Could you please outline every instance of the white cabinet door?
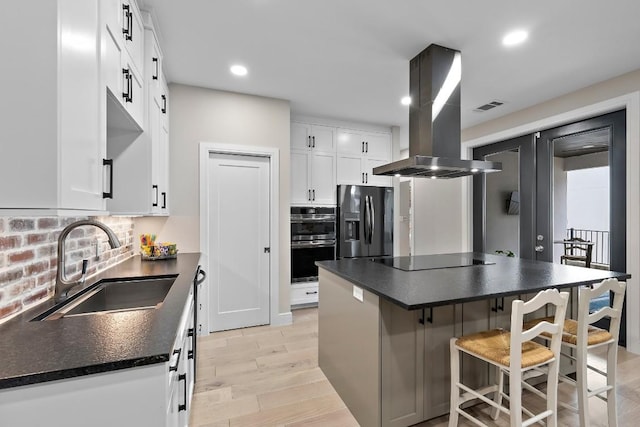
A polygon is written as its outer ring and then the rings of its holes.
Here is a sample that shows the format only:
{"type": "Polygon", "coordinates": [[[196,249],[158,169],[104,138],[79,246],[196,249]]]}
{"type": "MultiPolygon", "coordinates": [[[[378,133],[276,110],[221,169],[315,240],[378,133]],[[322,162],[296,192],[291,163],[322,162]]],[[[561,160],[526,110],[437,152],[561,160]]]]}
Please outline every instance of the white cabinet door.
{"type": "Polygon", "coordinates": [[[348,184],[355,185],[364,185],[364,174],[362,166],[362,157],[358,154],[354,155],[337,155],[337,184],[348,185],[348,184]]]}
{"type": "Polygon", "coordinates": [[[389,161],[391,160],[391,151],[392,151],[390,134],[383,134],[368,133],[364,135],[365,147],[365,155],[370,158],[389,161]]]}
{"type": "Polygon", "coordinates": [[[140,11],[135,0],[123,0],[123,7],[129,7],[128,11],[124,11],[123,17],[126,21],[123,24],[123,28],[126,32],[123,31],[124,43],[126,49],[131,57],[133,64],[132,64],[138,74],[142,74],[143,69],[144,47],[144,37],[145,33],[140,11]]]}
{"type": "Polygon", "coordinates": [[[335,139],[336,129],[332,127],[323,126],[315,125],[311,125],[311,147],[313,151],[322,152],[326,152],[335,153],[336,148],[335,143],[335,139]]]}
{"type": "Polygon", "coordinates": [[[336,204],[336,156],[332,153],[313,153],[311,156],[311,186],[312,194],[311,201],[315,204],[327,205],[327,204],[336,204]]]}
{"type": "Polygon", "coordinates": [[[311,186],[309,181],[310,177],[309,161],[308,158],[310,154],[306,151],[302,151],[292,150],[290,158],[290,200],[291,204],[296,204],[309,205],[311,197],[310,192],[311,186]]]}
{"type": "Polygon", "coordinates": [[[375,160],[367,158],[364,161],[365,184],[372,186],[392,186],[392,178],[388,176],[381,176],[373,174],[373,168],[389,163],[387,160],[375,160]]]}
{"type": "Polygon", "coordinates": [[[310,133],[311,131],[311,125],[308,124],[292,122],[291,125],[291,132],[290,136],[291,142],[291,149],[309,150],[311,147],[310,133]]]}
{"type": "Polygon", "coordinates": [[[364,154],[365,145],[364,142],[364,138],[362,134],[358,132],[342,130],[338,132],[337,142],[337,151],[339,155],[344,154],[352,155],[356,154],[360,156],[364,154]]]}

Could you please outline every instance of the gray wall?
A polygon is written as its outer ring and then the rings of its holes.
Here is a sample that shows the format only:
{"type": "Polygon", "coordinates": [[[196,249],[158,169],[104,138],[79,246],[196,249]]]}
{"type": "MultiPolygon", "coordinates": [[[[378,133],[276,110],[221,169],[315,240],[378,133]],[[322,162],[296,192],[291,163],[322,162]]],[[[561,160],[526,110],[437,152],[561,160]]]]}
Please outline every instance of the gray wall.
{"type": "Polygon", "coordinates": [[[167,218],[140,218],[135,220],[135,235],[144,232],[157,234],[160,239],[177,242],[181,252],[196,252],[200,250],[199,158],[198,149],[200,142],[221,143],[278,148],[280,153],[280,198],[279,202],[280,216],[279,256],[280,264],[279,313],[290,312],[289,290],[290,284],[290,228],[289,221],[290,199],[290,109],[289,101],[207,89],[185,85],[171,84],[170,89],[170,189],[169,200],[171,216],[167,218]]]}

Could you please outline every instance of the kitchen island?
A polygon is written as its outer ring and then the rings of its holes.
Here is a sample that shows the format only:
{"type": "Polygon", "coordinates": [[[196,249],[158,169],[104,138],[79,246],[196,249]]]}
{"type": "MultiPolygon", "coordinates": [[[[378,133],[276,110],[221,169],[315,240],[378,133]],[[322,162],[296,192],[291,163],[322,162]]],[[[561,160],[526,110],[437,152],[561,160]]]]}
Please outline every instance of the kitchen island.
{"type": "MultiPolygon", "coordinates": [[[[445,414],[449,408],[449,341],[451,337],[497,327],[509,327],[511,301],[516,298],[529,299],[539,291],[547,288],[572,289],[572,305],[567,314],[576,314],[577,302],[575,288],[608,278],[627,279],[629,274],[477,253],[435,255],[403,260],[394,267],[367,259],[348,259],[318,262],[319,270],[319,365],[361,426],[407,426],[445,414]],[[463,267],[454,267],[456,258],[474,261],[463,267]],[[399,268],[420,268],[420,264],[440,267],[430,269],[407,271],[399,268]]],[[[464,382],[473,386],[485,383],[489,376],[488,368],[469,359],[463,359],[462,377],[464,382]]]]}

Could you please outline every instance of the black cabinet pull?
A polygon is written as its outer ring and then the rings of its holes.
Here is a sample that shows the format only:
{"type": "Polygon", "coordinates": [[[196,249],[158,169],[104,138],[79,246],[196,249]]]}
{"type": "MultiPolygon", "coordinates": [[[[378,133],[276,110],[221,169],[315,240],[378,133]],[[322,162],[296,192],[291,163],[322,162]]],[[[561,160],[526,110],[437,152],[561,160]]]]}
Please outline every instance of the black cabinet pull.
{"type": "Polygon", "coordinates": [[[194,359],[195,338],[195,329],[193,328],[189,328],[188,331],[187,336],[192,337],[192,350],[189,350],[187,354],[188,354],[188,359],[194,359]]]}
{"type": "Polygon", "coordinates": [[[130,70],[125,68],[122,69],[124,84],[123,86],[127,89],[126,90],[125,92],[124,89],[122,95],[126,103],[127,102],[131,102],[130,95],[130,70]]]}
{"type": "Polygon", "coordinates": [[[166,192],[162,192],[163,203],[161,208],[164,209],[166,209],[167,205],[166,207],[166,192]]]}
{"type": "Polygon", "coordinates": [[[500,304],[497,302],[499,301],[497,297],[496,299],[495,297],[494,302],[495,305],[491,309],[492,312],[504,311],[504,297],[501,297],[500,300],[500,304]]]}
{"type": "Polygon", "coordinates": [[[365,173],[365,183],[368,183],[368,173],[365,173]]]}
{"type": "Polygon", "coordinates": [[[311,191],[309,188],[308,193],[308,200],[311,201],[311,191]]]}
{"type": "Polygon", "coordinates": [[[103,166],[108,166],[109,168],[109,191],[107,192],[103,192],[103,196],[102,194],[103,199],[108,199],[106,198],[112,199],[113,197],[113,159],[103,159],[103,166]]]}
{"type": "Polygon", "coordinates": [[[157,80],[159,75],[159,59],[155,57],[151,59],[152,60],[155,66],[155,75],[151,76],[153,80],[157,80]]]}
{"type": "Polygon", "coordinates": [[[152,188],[155,192],[155,200],[152,204],[153,207],[157,207],[158,205],[158,199],[159,201],[158,192],[158,186],[156,185],[152,185],[152,188]]]}
{"type": "Polygon", "coordinates": [[[312,136],[312,148],[315,148],[315,136],[312,136]]]}
{"type": "Polygon", "coordinates": [[[167,112],[167,100],[166,95],[163,94],[161,97],[163,102],[163,106],[161,110],[163,114],[166,114],[167,112]]]}
{"type": "Polygon", "coordinates": [[[315,201],[315,189],[313,189],[312,192],[312,201],[315,201]]]}
{"type": "Polygon", "coordinates": [[[318,294],[318,291],[307,291],[306,294],[309,295],[318,294]]]}
{"type": "Polygon", "coordinates": [[[368,142],[369,141],[365,142],[365,153],[368,153],[368,142]]]}
{"type": "Polygon", "coordinates": [[[426,320],[429,323],[433,324],[433,309],[431,306],[429,309],[429,314],[426,320]]]}
{"type": "Polygon", "coordinates": [[[361,151],[363,154],[365,149],[364,146],[365,142],[363,141],[362,140],[362,146],[361,151]]]}
{"type": "Polygon", "coordinates": [[[177,357],[176,362],[174,366],[170,366],[169,369],[170,373],[172,371],[177,371],[180,359],[181,353],[181,349],[176,349],[178,350],[174,350],[173,353],[174,355],[177,354],[177,357]]]}
{"type": "Polygon", "coordinates": [[[311,136],[308,136],[308,145],[307,143],[308,148],[311,148],[311,136]]]}
{"type": "Polygon", "coordinates": [[[125,38],[125,40],[131,41],[132,39],[132,14],[130,10],[130,6],[128,5],[123,5],[122,7],[123,9],[124,15],[124,20],[126,23],[126,27],[123,27],[123,34],[125,38]]]}
{"type": "Polygon", "coordinates": [[[365,173],[362,173],[362,182],[364,185],[365,181],[365,173]]]}
{"type": "Polygon", "coordinates": [[[178,411],[186,411],[187,409],[187,374],[185,373],[183,374],[179,374],[178,377],[178,381],[182,381],[184,382],[184,386],[183,391],[184,391],[183,396],[184,400],[184,404],[179,404],[178,407],[178,411]]]}

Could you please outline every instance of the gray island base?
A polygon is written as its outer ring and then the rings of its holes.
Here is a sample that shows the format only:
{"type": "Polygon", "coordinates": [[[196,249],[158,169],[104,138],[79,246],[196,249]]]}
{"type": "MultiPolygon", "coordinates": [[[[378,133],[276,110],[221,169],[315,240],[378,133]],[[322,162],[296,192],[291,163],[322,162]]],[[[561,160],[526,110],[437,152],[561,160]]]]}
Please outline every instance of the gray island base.
{"type": "MultiPolygon", "coordinates": [[[[408,426],[448,413],[450,388],[449,341],[451,337],[499,327],[509,328],[511,301],[518,298],[528,300],[541,289],[558,288],[572,291],[572,303],[566,315],[575,317],[577,310],[576,288],[612,277],[622,280],[629,278],[629,274],[473,253],[473,256],[496,264],[417,271],[404,271],[364,259],[343,260],[319,262],[319,366],[361,426],[408,426]]],[[[491,373],[484,363],[467,358],[462,358],[462,381],[473,387],[488,383],[491,373]]],[[[543,311],[532,316],[548,314],[543,311]]],[[[569,365],[562,370],[572,370],[569,365]]]]}

